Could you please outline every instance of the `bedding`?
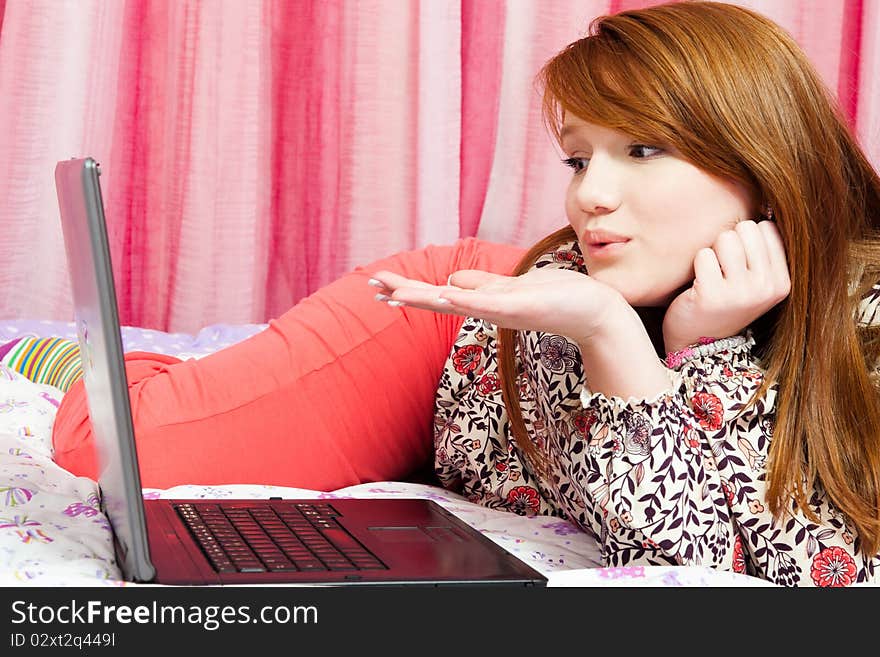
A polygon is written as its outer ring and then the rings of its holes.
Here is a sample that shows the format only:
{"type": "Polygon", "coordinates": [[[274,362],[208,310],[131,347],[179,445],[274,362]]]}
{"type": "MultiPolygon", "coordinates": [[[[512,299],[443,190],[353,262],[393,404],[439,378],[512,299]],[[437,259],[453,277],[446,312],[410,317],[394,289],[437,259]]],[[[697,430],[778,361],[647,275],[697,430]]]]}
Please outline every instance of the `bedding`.
{"type": "MultiPolygon", "coordinates": [[[[109,523],[100,509],[97,485],[92,479],[75,476],[54,463],[51,436],[55,414],[63,396],[59,389],[35,383],[0,365],[0,586],[139,586],[123,581],[114,557],[109,523]]],[[[270,496],[331,499],[342,497],[414,497],[431,498],[549,578],[548,586],[771,586],[761,579],[699,566],[603,568],[597,542],[563,519],[545,516],[525,517],[480,506],[435,485],[406,482],[381,482],[362,484],[329,492],[254,484],[247,485],[181,486],[165,489],[144,489],[144,498],[264,498],[270,496]]],[[[125,326],[122,332],[124,351],[144,350],[185,358],[200,358],[239,341],[266,327],[262,324],[220,325],[207,326],[194,334],[171,333],[125,326]]],[[[76,338],[74,323],[42,320],[0,320],[0,345],[23,336],[76,338]]]]}

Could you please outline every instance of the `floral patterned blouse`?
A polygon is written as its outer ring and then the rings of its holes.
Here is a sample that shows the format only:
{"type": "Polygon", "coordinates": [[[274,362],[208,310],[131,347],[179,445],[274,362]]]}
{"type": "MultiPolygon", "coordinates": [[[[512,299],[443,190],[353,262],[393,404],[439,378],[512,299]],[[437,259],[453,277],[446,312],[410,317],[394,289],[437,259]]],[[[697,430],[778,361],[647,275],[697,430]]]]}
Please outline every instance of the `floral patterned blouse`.
{"type": "MultiPolygon", "coordinates": [[[[880,557],[868,558],[854,551],[854,530],[820,490],[813,493],[809,502],[820,521],[814,524],[796,510],[776,523],[765,502],[765,463],[772,437],[776,394],[775,384],[745,413],[736,416],[762,383],[764,373],[751,353],[754,341],[750,333],[699,345],[666,359],[671,388],[652,399],[622,399],[591,392],[585,382],[578,346],[560,335],[526,331],[519,333],[518,354],[520,402],[527,431],[546,460],[549,475],[540,479],[511,439],[497,373],[494,324],[467,317],[456,340],[439,383],[435,413],[435,468],[442,485],[486,506],[526,514],[551,514],[567,518],[598,539],[606,565],[705,565],[750,574],[786,586],[841,586],[859,582],[880,582],[880,557]]],[[[576,241],[541,257],[535,266],[586,270],[576,241]]],[[[880,300],[877,288],[860,306],[859,322],[874,322],[880,300]]]]}

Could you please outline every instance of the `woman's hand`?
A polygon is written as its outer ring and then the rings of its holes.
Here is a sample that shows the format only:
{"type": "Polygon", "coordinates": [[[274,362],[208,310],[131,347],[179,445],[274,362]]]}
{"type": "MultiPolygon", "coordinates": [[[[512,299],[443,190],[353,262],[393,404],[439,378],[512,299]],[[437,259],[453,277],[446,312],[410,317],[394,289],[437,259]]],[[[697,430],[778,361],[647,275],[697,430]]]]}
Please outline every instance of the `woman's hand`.
{"type": "Polygon", "coordinates": [[[694,263],[695,279],[692,286],[675,298],[668,308],[663,321],[664,344],[667,352],[678,351],[697,342],[702,337],[723,338],[739,333],[751,323],[787,297],[791,287],[784,246],[777,227],[772,221],[744,221],[719,235],[712,247],[702,249],[697,253],[694,263]]]}
{"type": "Polygon", "coordinates": [[[407,278],[388,271],[375,272],[371,284],[380,288],[383,301],[439,312],[482,318],[504,328],[547,332],[565,336],[580,345],[586,344],[603,327],[616,326],[622,317],[629,322],[636,315],[616,290],[580,272],[559,269],[546,268],[531,270],[519,276],[504,276],[477,270],[460,270],[449,277],[448,285],[438,286],[407,278]]]}
{"type": "Polygon", "coordinates": [[[463,270],[453,273],[446,286],[437,286],[384,271],[376,272],[370,282],[381,290],[378,300],[439,312],[482,318],[502,328],[539,331],[565,336],[579,346],[585,376],[592,391],[622,398],[651,398],[669,388],[670,382],[639,317],[618,291],[584,274],[570,270],[545,268],[531,270],[520,276],[504,276],[476,270],[463,270]]]}

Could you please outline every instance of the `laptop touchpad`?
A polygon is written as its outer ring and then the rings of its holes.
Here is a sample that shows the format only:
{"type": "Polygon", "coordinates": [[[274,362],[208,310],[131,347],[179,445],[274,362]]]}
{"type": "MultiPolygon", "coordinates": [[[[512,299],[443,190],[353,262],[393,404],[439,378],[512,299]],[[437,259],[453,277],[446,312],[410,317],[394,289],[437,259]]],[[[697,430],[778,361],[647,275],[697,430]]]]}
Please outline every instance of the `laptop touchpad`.
{"type": "Polygon", "coordinates": [[[369,529],[377,539],[383,542],[394,543],[433,542],[442,541],[461,542],[462,538],[448,527],[389,526],[387,527],[369,527],[369,529]]]}
{"type": "Polygon", "coordinates": [[[369,529],[377,539],[383,542],[391,543],[432,542],[431,537],[424,533],[420,527],[414,526],[389,526],[387,527],[369,527],[369,529]]]}

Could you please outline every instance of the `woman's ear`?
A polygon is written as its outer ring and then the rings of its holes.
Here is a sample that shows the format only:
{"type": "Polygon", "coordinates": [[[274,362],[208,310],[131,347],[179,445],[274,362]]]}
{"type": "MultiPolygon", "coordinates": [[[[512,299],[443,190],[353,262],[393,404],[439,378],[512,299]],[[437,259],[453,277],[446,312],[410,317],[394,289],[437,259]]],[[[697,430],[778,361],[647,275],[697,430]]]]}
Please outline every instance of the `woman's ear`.
{"type": "Polygon", "coordinates": [[[759,210],[759,214],[758,221],[765,220],[773,221],[775,216],[772,206],[767,201],[762,202],[759,210]]]}

